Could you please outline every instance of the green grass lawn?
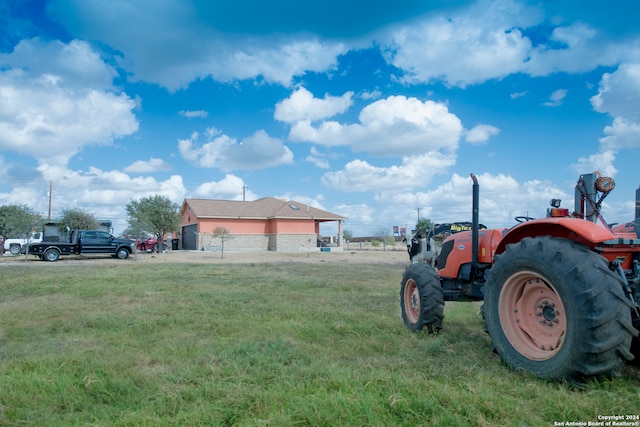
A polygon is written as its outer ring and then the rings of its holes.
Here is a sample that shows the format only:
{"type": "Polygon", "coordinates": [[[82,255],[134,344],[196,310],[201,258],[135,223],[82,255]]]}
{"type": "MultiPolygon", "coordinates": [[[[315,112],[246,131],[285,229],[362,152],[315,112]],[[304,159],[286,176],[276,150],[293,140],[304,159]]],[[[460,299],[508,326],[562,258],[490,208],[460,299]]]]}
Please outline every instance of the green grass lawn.
{"type": "Polygon", "coordinates": [[[598,415],[640,414],[640,370],[627,366],[620,377],[590,382],[578,388],[539,379],[504,367],[490,350],[479,313],[479,303],[448,303],[445,310],[445,328],[438,336],[410,332],[401,321],[398,294],[403,265],[338,263],[202,264],[75,263],[70,265],[53,264],[0,265],[0,425],[140,425],[341,426],[361,425],[382,426],[553,426],[555,422],[598,421],[598,415]]]}

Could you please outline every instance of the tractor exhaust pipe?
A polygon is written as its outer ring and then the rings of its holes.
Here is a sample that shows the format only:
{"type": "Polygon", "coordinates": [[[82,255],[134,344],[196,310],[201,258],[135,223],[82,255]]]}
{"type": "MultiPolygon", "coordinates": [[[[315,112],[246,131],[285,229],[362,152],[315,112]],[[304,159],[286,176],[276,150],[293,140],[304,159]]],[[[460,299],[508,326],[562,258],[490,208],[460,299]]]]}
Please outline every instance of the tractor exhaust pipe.
{"type": "Polygon", "coordinates": [[[640,185],[636,191],[636,215],[634,228],[636,233],[636,238],[640,240],[640,185]]]}
{"type": "Polygon", "coordinates": [[[476,268],[478,263],[478,259],[479,223],[479,186],[477,178],[472,172],[470,176],[473,181],[472,192],[472,268],[476,268]]]}

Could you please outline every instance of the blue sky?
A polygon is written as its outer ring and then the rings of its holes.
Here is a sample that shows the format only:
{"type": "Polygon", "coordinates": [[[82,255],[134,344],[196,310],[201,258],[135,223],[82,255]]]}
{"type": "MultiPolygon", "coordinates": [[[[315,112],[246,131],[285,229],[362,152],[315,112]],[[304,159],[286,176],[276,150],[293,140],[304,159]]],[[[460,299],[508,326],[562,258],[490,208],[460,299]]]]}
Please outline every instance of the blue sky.
{"type": "MultiPolygon", "coordinates": [[[[0,204],[22,203],[47,216],[50,182],[53,218],[65,208],[79,208],[114,222],[116,234],[126,228],[125,204],[158,193],[179,204],[187,197],[243,200],[271,197],[291,199],[348,217],[343,227],[359,237],[396,226],[412,228],[419,214],[436,222],[471,220],[471,173],[478,175],[481,187],[480,219],[489,227],[511,226],[515,215],[544,216],[550,198],[562,198],[564,207],[573,207],[573,187],[579,175],[597,170],[617,180],[614,192],[605,200],[603,215],[610,223],[632,220],[635,190],[640,184],[640,30],[638,1],[427,1],[408,0],[359,2],[298,0],[212,2],[204,0],[0,0],[0,204]]],[[[335,224],[322,228],[323,235],[336,232],[335,224]]]]}

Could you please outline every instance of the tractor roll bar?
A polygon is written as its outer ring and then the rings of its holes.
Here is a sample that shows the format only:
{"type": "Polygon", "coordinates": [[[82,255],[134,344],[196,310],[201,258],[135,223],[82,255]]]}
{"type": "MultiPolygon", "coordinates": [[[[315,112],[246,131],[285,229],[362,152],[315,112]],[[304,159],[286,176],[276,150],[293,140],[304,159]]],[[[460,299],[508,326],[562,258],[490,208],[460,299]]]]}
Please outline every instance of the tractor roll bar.
{"type": "Polygon", "coordinates": [[[479,224],[479,186],[477,178],[472,172],[470,176],[473,181],[472,192],[472,267],[475,269],[478,265],[478,252],[479,230],[478,232],[479,224]]]}

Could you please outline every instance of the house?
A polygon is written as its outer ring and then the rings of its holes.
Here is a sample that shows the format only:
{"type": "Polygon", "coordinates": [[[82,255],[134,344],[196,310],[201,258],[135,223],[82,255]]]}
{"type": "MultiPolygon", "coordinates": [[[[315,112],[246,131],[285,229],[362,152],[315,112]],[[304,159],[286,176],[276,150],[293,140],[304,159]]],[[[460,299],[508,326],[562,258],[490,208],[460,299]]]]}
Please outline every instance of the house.
{"type": "Polygon", "coordinates": [[[320,223],[331,221],[338,221],[338,237],[342,234],[342,221],[347,218],[297,202],[268,197],[252,201],[236,201],[188,198],[184,200],[181,210],[181,228],[182,248],[188,250],[200,250],[221,244],[220,239],[212,233],[218,227],[223,227],[229,231],[230,238],[224,242],[225,250],[244,251],[272,251],[295,252],[310,248],[315,248],[320,235],[320,223]]]}

